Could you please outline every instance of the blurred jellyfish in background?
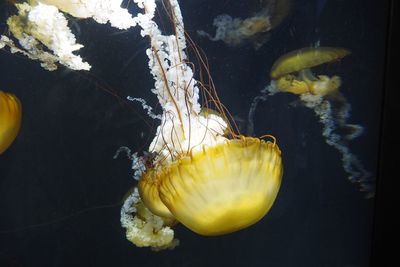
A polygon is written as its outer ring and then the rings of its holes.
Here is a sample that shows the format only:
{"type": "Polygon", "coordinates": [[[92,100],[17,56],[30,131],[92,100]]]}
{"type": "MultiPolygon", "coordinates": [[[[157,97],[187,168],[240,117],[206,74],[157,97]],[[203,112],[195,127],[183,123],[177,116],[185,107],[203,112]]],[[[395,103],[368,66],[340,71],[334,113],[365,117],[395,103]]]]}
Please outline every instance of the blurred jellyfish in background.
{"type": "Polygon", "coordinates": [[[22,110],[21,104],[18,98],[14,94],[4,92],[0,90],[0,155],[7,150],[7,149],[13,142],[17,136],[21,126],[22,110]]]}
{"type": "Polygon", "coordinates": [[[213,25],[216,29],[215,37],[202,30],[197,31],[198,35],[205,37],[213,41],[222,41],[229,46],[236,47],[246,43],[251,42],[256,50],[263,46],[270,39],[270,31],[280,25],[285,18],[289,15],[291,8],[291,0],[263,0],[259,2],[262,7],[262,9],[250,17],[244,19],[240,18],[233,18],[227,14],[222,14],[214,18],[213,25]]]}
{"type": "Polygon", "coordinates": [[[364,128],[360,125],[347,123],[347,121],[350,116],[351,107],[345,97],[339,90],[341,84],[341,80],[339,76],[314,75],[311,68],[327,63],[337,61],[350,54],[349,50],[343,48],[329,47],[311,47],[300,49],[287,53],[276,60],[271,69],[270,76],[272,80],[268,86],[261,91],[262,95],[258,96],[254,99],[249,112],[247,134],[253,133],[253,118],[258,103],[277,93],[290,93],[299,95],[300,99],[305,106],[312,109],[323,125],[322,135],[324,136],[327,143],[335,148],[341,153],[342,159],[343,167],[347,174],[350,181],[359,185],[361,191],[366,192],[366,197],[373,197],[375,189],[374,186],[375,182],[370,173],[364,167],[357,157],[350,150],[348,146],[348,142],[360,136],[364,128]],[[343,132],[346,134],[338,133],[337,131],[343,132]]]}
{"type": "Polygon", "coordinates": [[[270,74],[271,78],[275,81],[278,90],[282,92],[288,92],[300,95],[307,93],[317,96],[324,97],[337,97],[340,93],[338,90],[341,84],[340,77],[337,76],[329,77],[325,75],[318,75],[318,78],[311,72],[310,68],[318,66],[329,62],[333,62],[341,59],[351,52],[343,48],[321,47],[316,48],[304,48],[290,52],[280,57],[273,65],[270,74]]]}

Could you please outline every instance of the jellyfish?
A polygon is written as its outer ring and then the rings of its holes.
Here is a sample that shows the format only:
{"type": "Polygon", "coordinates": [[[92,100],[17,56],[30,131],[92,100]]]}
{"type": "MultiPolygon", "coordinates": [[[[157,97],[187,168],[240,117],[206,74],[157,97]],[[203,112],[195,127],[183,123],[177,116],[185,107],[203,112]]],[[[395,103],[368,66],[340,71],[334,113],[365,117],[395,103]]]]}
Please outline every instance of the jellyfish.
{"type": "Polygon", "coordinates": [[[259,2],[264,7],[252,16],[244,19],[240,18],[233,18],[227,14],[221,14],[214,18],[213,22],[213,26],[216,27],[216,31],[215,36],[212,36],[208,33],[202,30],[198,30],[197,33],[200,36],[205,37],[212,41],[222,41],[229,46],[234,47],[240,46],[248,42],[251,42],[256,50],[263,46],[269,39],[270,33],[271,30],[279,26],[288,15],[291,9],[291,0],[268,0],[259,2]]]}
{"type": "Polygon", "coordinates": [[[325,96],[337,94],[342,81],[339,76],[329,77],[325,75],[318,75],[317,77],[311,72],[310,68],[330,62],[337,61],[350,54],[349,50],[343,48],[327,47],[314,47],[316,48],[307,47],[287,53],[279,58],[273,65],[270,74],[271,78],[274,80],[279,91],[292,93],[300,95],[306,93],[318,96],[325,96]],[[297,72],[297,76],[293,75],[297,72]]]}
{"type": "Polygon", "coordinates": [[[250,17],[243,20],[240,18],[233,18],[226,14],[221,14],[214,19],[213,24],[217,28],[216,33],[214,37],[206,32],[201,30],[197,31],[198,35],[201,36],[206,37],[212,41],[217,41],[221,40],[228,45],[233,47],[237,46],[242,45],[245,41],[252,40],[255,48],[257,49],[263,45],[267,40],[266,38],[261,39],[255,37],[260,37],[260,34],[267,33],[272,29],[271,22],[269,16],[261,14],[250,17]]]}
{"type": "Polygon", "coordinates": [[[12,144],[16,137],[20,129],[21,124],[22,110],[21,104],[18,98],[14,94],[4,92],[0,90],[0,155],[7,150],[8,147],[12,144]]]}
{"type": "Polygon", "coordinates": [[[153,92],[157,95],[160,104],[162,108],[161,121],[155,136],[148,149],[151,156],[140,156],[125,149],[133,163],[138,186],[127,198],[121,210],[121,223],[126,230],[127,238],[137,246],[148,246],[156,249],[172,247],[177,244],[171,231],[178,222],[198,234],[208,236],[222,235],[243,229],[257,222],[267,214],[276,199],[280,186],[283,172],[281,152],[274,137],[268,136],[258,138],[242,136],[235,131],[213,87],[195,79],[185,52],[186,42],[182,16],[177,0],[169,0],[167,8],[173,21],[174,35],[163,35],[153,20],[156,7],[155,1],[141,1],[139,6],[146,11],[139,16],[138,24],[142,29],[142,35],[150,37],[150,47],[147,51],[150,71],[155,81],[153,92]],[[204,97],[204,106],[200,105],[200,92],[204,97]]]}
{"type": "Polygon", "coordinates": [[[311,69],[320,65],[339,60],[350,54],[349,50],[343,48],[331,47],[310,47],[300,49],[287,53],[276,60],[271,69],[270,76],[272,80],[270,84],[262,90],[262,95],[255,98],[249,112],[249,122],[248,133],[253,131],[253,118],[256,107],[259,101],[265,101],[268,95],[273,95],[280,92],[298,94],[304,106],[312,109],[323,125],[322,135],[325,137],[326,143],[332,146],[340,152],[344,170],[348,175],[348,179],[352,182],[358,184],[361,191],[366,192],[366,197],[372,197],[374,194],[374,180],[371,176],[370,172],[366,170],[358,158],[350,150],[348,146],[348,142],[362,134],[364,128],[360,125],[347,123],[351,108],[344,95],[339,90],[341,84],[341,80],[339,76],[335,76],[319,75],[315,76],[311,69]],[[336,132],[341,129],[341,133],[336,132]],[[347,131],[347,135],[342,133],[347,131]]]}
{"type": "Polygon", "coordinates": [[[278,193],[282,173],[280,152],[275,143],[268,143],[256,138],[243,137],[243,139],[235,139],[210,147],[205,147],[199,152],[184,156],[164,166],[147,170],[139,182],[139,192],[145,205],[155,214],[167,218],[175,219],[196,233],[208,236],[230,233],[244,228],[260,220],[270,209],[278,193]]]}

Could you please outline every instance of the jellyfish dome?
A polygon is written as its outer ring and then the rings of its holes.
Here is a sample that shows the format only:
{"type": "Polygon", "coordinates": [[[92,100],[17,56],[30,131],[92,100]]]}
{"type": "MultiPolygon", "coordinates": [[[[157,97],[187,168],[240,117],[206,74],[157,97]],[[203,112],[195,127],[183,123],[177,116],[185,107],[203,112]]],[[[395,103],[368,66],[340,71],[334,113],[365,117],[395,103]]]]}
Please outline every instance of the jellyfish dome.
{"type": "Polygon", "coordinates": [[[270,209],[277,195],[280,186],[282,174],[281,152],[275,143],[263,141],[257,138],[244,137],[240,139],[230,140],[212,147],[204,147],[201,151],[179,159],[163,167],[146,172],[139,183],[139,191],[145,204],[153,213],[163,217],[173,217],[193,231],[203,235],[221,235],[242,229],[260,220],[270,209]]]}
{"type": "Polygon", "coordinates": [[[0,90],[0,155],[12,144],[16,137],[19,131],[21,125],[22,109],[21,104],[18,98],[14,94],[4,92],[0,90]]]}

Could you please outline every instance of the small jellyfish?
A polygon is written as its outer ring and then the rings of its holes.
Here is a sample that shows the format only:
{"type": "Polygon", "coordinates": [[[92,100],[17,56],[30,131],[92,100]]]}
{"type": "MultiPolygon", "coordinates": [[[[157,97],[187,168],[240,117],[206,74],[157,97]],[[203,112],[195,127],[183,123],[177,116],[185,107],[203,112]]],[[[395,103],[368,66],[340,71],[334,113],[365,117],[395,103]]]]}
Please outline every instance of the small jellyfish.
{"type": "Polygon", "coordinates": [[[269,40],[271,31],[280,25],[289,14],[291,10],[291,0],[268,0],[264,1],[259,1],[259,5],[263,8],[252,16],[244,19],[240,18],[233,18],[227,14],[221,14],[214,18],[213,25],[216,29],[215,37],[206,32],[201,30],[197,31],[198,35],[207,38],[212,41],[222,41],[229,46],[233,47],[237,47],[250,42],[256,50],[260,48],[269,40]]]}
{"type": "Polygon", "coordinates": [[[298,94],[310,93],[319,96],[325,96],[337,93],[341,83],[340,77],[336,76],[331,77],[324,75],[320,75],[316,76],[311,72],[310,68],[327,63],[337,61],[350,54],[349,50],[343,48],[327,47],[317,47],[315,48],[309,47],[290,52],[280,57],[273,65],[270,74],[271,78],[276,81],[277,89],[283,92],[288,92],[298,94]]]}
{"type": "Polygon", "coordinates": [[[15,95],[8,93],[4,92],[0,90],[0,154],[2,154],[12,143],[15,139],[20,129],[21,124],[22,110],[21,104],[19,100],[15,95]]]}
{"type": "Polygon", "coordinates": [[[339,76],[314,75],[311,68],[324,64],[340,60],[351,53],[349,50],[343,48],[329,47],[310,47],[300,49],[287,53],[276,60],[271,69],[270,76],[272,80],[270,84],[261,91],[262,95],[255,97],[251,106],[248,117],[248,134],[251,134],[253,130],[253,119],[258,102],[267,100],[267,96],[270,96],[280,92],[298,94],[304,106],[312,109],[323,125],[322,135],[325,137],[326,143],[332,146],[340,152],[342,156],[343,167],[350,181],[358,183],[360,190],[366,192],[366,197],[373,197],[375,188],[375,182],[370,173],[364,167],[357,157],[349,149],[348,142],[362,134],[364,128],[360,125],[347,123],[347,120],[350,116],[351,105],[347,101],[344,95],[339,92],[341,84],[341,80],[339,76]]]}

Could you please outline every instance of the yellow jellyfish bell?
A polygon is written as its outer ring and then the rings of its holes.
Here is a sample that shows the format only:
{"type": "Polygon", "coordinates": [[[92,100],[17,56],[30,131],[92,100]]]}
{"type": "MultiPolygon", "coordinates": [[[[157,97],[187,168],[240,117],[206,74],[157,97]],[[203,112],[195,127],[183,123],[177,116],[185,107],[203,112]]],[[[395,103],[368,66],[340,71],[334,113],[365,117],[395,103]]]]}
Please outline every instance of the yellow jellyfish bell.
{"type": "Polygon", "coordinates": [[[0,90],[0,154],[2,154],[12,143],[16,137],[19,131],[21,123],[22,112],[21,103],[15,95],[8,93],[4,92],[0,90]]]}
{"type": "Polygon", "coordinates": [[[305,69],[317,66],[322,64],[339,60],[350,53],[350,51],[346,49],[342,48],[330,47],[308,47],[292,51],[282,56],[276,60],[271,69],[270,75],[272,79],[276,79],[290,73],[298,72],[305,69]]]}
{"type": "Polygon", "coordinates": [[[329,47],[307,47],[290,52],[280,57],[272,66],[270,74],[271,78],[276,81],[276,85],[280,91],[297,94],[310,93],[316,95],[323,96],[331,94],[337,91],[341,84],[340,77],[336,76],[330,77],[323,75],[314,76],[310,69],[311,68],[323,64],[340,60],[351,52],[348,50],[343,48],[329,47]],[[298,75],[293,75],[298,72],[298,75]]]}
{"type": "Polygon", "coordinates": [[[173,217],[178,221],[196,233],[208,236],[227,234],[247,227],[257,222],[268,212],[275,200],[280,187],[282,174],[282,165],[281,152],[275,143],[263,141],[257,138],[243,137],[239,139],[235,139],[210,147],[204,146],[202,150],[189,156],[184,156],[164,166],[147,171],[139,182],[139,192],[144,203],[154,214],[169,218],[173,217]]]}

